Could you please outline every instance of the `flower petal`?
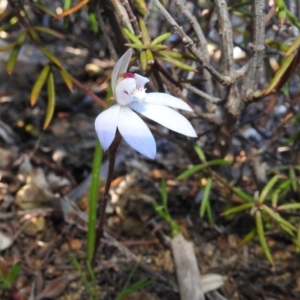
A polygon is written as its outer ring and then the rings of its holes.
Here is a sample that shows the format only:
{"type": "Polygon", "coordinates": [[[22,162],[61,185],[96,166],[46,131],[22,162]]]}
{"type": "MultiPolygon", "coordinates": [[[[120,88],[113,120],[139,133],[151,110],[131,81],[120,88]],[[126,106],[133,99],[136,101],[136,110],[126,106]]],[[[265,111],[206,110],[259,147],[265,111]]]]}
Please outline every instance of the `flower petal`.
{"type": "Polygon", "coordinates": [[[161,105],[157,105],[146,103],[140,103],[132,102],[129,106],[134,110],[148,118],[176,132],[192,137],[197,137],[196,133],[190,122],[183,116],[176,111],[166,106],[161,105]]]}
{"type": "Polygon", "coordinates": [[[144,155],[149,158],[154,159],[156,152],[156,144],[153,136],[149,129],[142,119],[128,107],[121,107],[119,117],[118,128],[122,136],[127,143],[133,148],[140,153],[144,155]]]}
{"type": "Polygon", "coordinates": [[[133,92],[136,87],[136,82],[134,78],[125,78],[118,82],[115,89],[115,97],[117,102],[121,105],[128,105],[133,99],[133,92]]]}
{"type": "Polygon", "coordinates": [[[112,72],[111,79],[112,91],[114,92],[116,87],[118,78],[120,74],[125,73],[126,73],[130,60],[132,56],[132,50],[130,47],[116,63],[114,67],[112,72]]]}
{"type": "Polygon", "coordinates": [[[142,76],[138,74],[134,74],[136,81],[136,86],[140,91],[140,89],[144,89],[144,85],[149,82],[149,79],[146,77],[142,76]]]}
{"type": "Polygon", "coordinates": [[[95,121],[95,128],[98,138],[103,149],[104,149],[105,152],[110,146],[115,137],[117,126],[120,110],[121,107],[118,105],[114,105],[106,110],[99,114],[95,121]]]}
{"type": "Polygon", "coordinates": [[[168,94],[162,93],[148,93],[146,97],[144,102],[153,104],[162,105],[168,106],[173,108],[178,109],[189,111],[193,111],[191,107],[186,103],[182,100],[176,97],[172,96],[168,94]]]}

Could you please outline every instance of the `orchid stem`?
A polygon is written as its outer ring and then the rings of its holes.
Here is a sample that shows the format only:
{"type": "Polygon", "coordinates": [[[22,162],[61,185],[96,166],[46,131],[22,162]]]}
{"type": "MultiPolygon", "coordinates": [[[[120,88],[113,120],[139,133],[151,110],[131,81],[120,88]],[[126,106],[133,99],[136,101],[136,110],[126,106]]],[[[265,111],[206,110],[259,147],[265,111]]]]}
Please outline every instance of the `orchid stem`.
{"type": "Polygon", "coordinates": [[[116,136],[109,149],[108,148],[109,162],[108,172],[103,198],[101,203],[99,206],[99,220],[98,225],[96,229],[96,236],[93,256],[92,263],[94,266],[96,259],[96,254],[98,249],[100,248],[101,242],[104,232],[105,214],[107,203],[109,199],[109,192],[113,178],[114,168],[117,149],[120,143],[122,138],[118,130],[117,131],[116,136]]]}

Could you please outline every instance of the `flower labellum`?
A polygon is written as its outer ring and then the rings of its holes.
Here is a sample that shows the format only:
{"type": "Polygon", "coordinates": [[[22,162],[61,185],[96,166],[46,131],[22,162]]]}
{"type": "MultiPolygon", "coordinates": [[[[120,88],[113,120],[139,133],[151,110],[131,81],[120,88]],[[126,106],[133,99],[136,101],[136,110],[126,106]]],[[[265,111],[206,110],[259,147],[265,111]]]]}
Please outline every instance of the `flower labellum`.
{"type": "Polygon", "coordinates": [[[153,136],[145,122],[139,117],[138,113],[176,132],[192,137],[197,137],[196,133],[189,121],[183,116],[172,108],[181,110],[192,111],[190,106],[180,99],[164,93],[146,93],[145,84],[149,82],[149,79],[140,75],[132,73],[127,73],[128,66],[132,55],[132,49],[129,49],[117,62],[113,70],[112,75],[111,82],[113,93],[117,103],[98,115],[95,121],[95,129],[102,147],[106,151],[112,143],[115,137],[117,129],[128,144],[135,150],[149,158],[154,159],[156,152],[156,144],[153,136]]]}

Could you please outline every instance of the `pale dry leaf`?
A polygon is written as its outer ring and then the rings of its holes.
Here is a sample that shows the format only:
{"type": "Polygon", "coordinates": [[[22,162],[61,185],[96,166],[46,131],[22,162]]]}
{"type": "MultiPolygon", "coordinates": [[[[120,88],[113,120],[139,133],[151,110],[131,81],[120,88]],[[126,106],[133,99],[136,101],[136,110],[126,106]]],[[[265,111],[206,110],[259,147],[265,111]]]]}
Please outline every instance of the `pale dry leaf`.
{"type": "Polygon", "coordinates": [[[42,292],[36,296],[36,300],[49,299],[57,299],[57,297],[61,295],[66,289],[71,279],[71,276],[69,275],[63,275],[59,277],[58,277],[52,281],[47,284],[42,292]]]}
{"type": "Polygon", "coordinates": [[[13,241],[11,237],[6,235],[0,231],[0,251],[4,250],[11,246],[11,245],[13,241]]]}
{"type": "Polygon", "coordinates": [[[204,275],[201,275],[202,289],[203,287],[204,293],[215,290],[219,288],[224,285],[224,281],[226,280],[226,277],[218,274],[208,274],[204,275]]]}

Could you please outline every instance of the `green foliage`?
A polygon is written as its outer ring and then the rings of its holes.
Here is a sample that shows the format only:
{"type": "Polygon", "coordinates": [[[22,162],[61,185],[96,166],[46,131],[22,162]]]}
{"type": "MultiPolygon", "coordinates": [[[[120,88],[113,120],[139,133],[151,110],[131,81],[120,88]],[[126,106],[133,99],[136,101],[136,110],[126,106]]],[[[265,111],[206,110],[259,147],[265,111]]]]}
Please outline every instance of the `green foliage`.
{"type": "Polygon", "coordinates": [[[273,228],[280,227],[291,239],[297,246],[299,240],[297,227],[288,220],[279,215],[284,211],[286,212],[297,209],[300,209],[300,203],[293,203],[278,205],[278,201],[282,199],[287,193],[292,191],[295,179],[294,174],[290,172],[291,177],[287,177],[280,174],[274,175],[260,192],[256,194],[252,197],[243,192],[238,194],[246,203],[230,208],[223,213],[222,216],[234,215],[248,211],[255,219],[256,225],[256,229],[249,232],[240,245],[244,245],[256,236],[257,236],[265,255],[271,264],[274,264],[265,234],[265,229],[268,227],[273,228]]]}
{"type": "Polygon", "coordinates": [[[214,222],[213,218],[212,211],[210,203],[210,196],[212,185],[212,178],[208,178],[207,181],[207,182],[204,188],[204,191],[200,207],[200,217],[203,218],[206,212],[209,222],[210,226],[212,227],[214,226],[214,222]]]}
{"type": "Polygon", "coordinates": [[[97,292],[97,287],[96,278],[92,266],[92,262],[94,254],[96,234],[97,216],[97,207],[99,191],[99,179],[101,167],[103,151],[98,141],[97,141],[95,149],[92,170],[91,179],[91,183],[89,199],[88,229],[87,236],[87,254],[86,269],[90,279],[91,279],[91,284],[89,281],[84,270],[78,261],[75,256],[72,255],[71,258],[73,263],[80,275],[80,276],[91,299],[98,299],[97,292]]]}
{"type": "Polygon", "coordinates": [[[155,211],[157,212],[159,216],[167,222],[168,222],[171,228],[171,236],[173,237],[177,235],[181,230],[178,224],[174,221],[169,212],[168,207],[168,196],[166,182],[165,180],[162,180],[160,192],[161,196],[161,204],[155,203],[154,204],[155,211]]]}
{"type": "Polygon", "coordinates": [[[97,219],[97,207],[99,191],[99,181],[100,171],[102,160],[102,156],[103,152],[99,142],[97,141],[95,150],[92,170],[91,179],[91,183],[89,199],[89,209],[88,222],[87,245],[87,261],[90,266],[93,258],[95,245],[96,233],[95,234],[97,219]]]}
{"type": "Polygon", "coordinates": [[[198,72],[195,68],[183,62],[184,56],[183,54],[173,50],[167,50],[168,46],[161,44],[164,42],[173,34],[169,33],[164,33],[157,37],[152,41],[149,36],[144,20],[140,17],[139,23],[142,34],[141,39],[138,37],[127,28],[123,26],[123,31],[125,35],[131,42],[126,44],[129,47],[137,49],[140,51],[139,58],[142,70],[147,70],[157,59],[162,60],[168,62],[181,69],[194,72],[198,72]]]}
{"type": "Polygon", "coordinates": [[[70,255],[71,259],[81,278],[88,294],[89,294],[90,298],[90,299],[94,300],[99,299],[97,291],[97,285],[95,275],[91,266],[89,262],[87,262],[87,268],[89,275],[92,280],[92,287],[91,284],[90,284],[85,272],[82,267],[81,265],[74,255],[70,255]]]}
{"type": "Polygon", "coordinates": [[[196,173],[201,172],[204,176],[201,181],[205,183],[203,189],[203,196],[201,200],[200,209],[199,214],[202,219],[206,214],[211,227],[215,226],[214,225],[214,221],[211,207],[210,198],[212,187],[213,180],[211,175],[211,171],[210,167],[215,166],[228,165],[232,164],[228,161],[223,159],[216,159],[209,161],[207,161],[204,153],[202,149],[198,146],[194,144],[194,149],[200,160],[202,164],[196,165],[185,171],[177,177],[178,180],[182,180],[187,178],[196,173]]]}
{"type": "Polygon", "coordinates": [[[1,272],[1,267],[0,270],[0,290],[10,288],[13,283],[18,275],[19,275],[21,268],[22,267],[18,264],[17,264],[13,266],[12,266],[9,271],[7,276],[6,277],[2,270],[1,272]]]}
{"type": "Polygon", "coordinates": [[[133,269],[129,275],[125,284],[122,290],[115,299],[116,300],[121,300],[133,293],[146,287],[153,283],[156,279],[147,279],[145,278],[141,279],[134,283],[130,285],[130,281],[131,281],[133,276],[142,262],[142,259],[133,269]]]}
{"type": "Polygon", "coordinates": [[[232,216],[243,213],[247,213],[254,217],[256,227],[245,236],[240,245],[243,246],[257,236],[264,253],[269,262],[274,266],[274,262],[270,251],[265,233],[266,229],[280,228],[283,232],[287,234],[294,243],[298,252],[300,250],[299,227],[292,223],[292,219],[290,220],[285,218],[281,215],[284,211],[287,215],[291,211],[300,209],[300,204],[292,200],[288,203],[282,203],[287,194],[293,192],[295,193],[299,191],[299,184],[300,180],[297,175],[299,171],[299,166],[281,166],[270,170],[271,178],[261,190],[256,192],[253,196],[244,191],[240,188],[229,184],[217,174],[211,170],[211,166],[225,165],[229,165],[229,162],[225,160],[217,160],[207,161],[204,153],[200,147],[196,146],[194,148],[201,162],[201,165],[195,165],[178,176],[178,179],[184,179],[196,173],[201,174],[201,182],[205,181],[202,200],[200,206],[200,215],[201,219],[206,213],[211,226],[214,224],[210,202],[209,200],[214,181],[217,181],[225,186],[241,199],[242,203],[234,207],[230,201],[230,207],[221,214],[225,217],[232,216]],[[279,171],[287,173],[287,174],[278,173],[279,171]]]}

